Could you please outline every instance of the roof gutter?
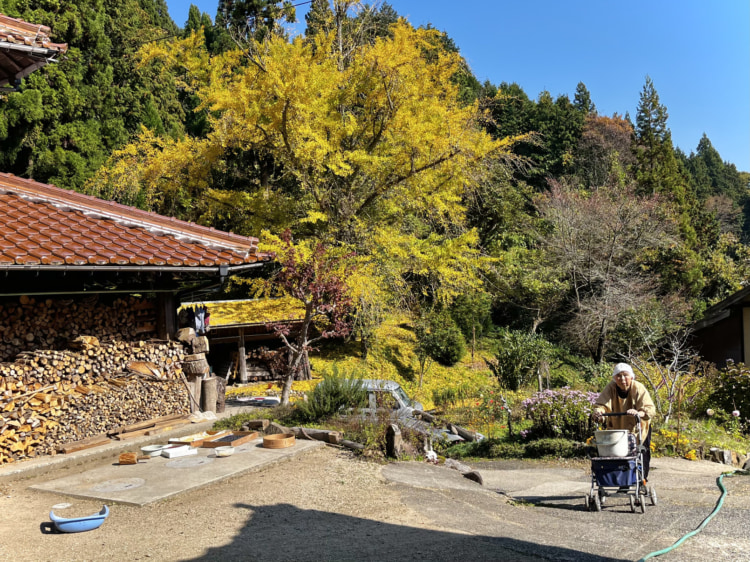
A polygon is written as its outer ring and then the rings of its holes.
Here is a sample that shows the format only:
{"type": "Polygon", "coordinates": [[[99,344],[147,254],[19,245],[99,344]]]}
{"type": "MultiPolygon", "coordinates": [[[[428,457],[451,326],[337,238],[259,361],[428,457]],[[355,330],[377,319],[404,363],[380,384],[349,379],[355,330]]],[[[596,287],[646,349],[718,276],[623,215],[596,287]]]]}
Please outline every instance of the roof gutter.
{"type": "Polygon", "coordinates": [[[54,57],[61,54],[61,51],[42,47],[36,47],[28,45],[15,43],[10,43],[5,41],[0,43],[0,49],[22,51],[32,55],[45,58],[47,62],[57,62],[54,57]]]}
{"type": "Polygon", "coordinates": [[[86,265],[81,266],[73,265],[44,265],[40,264],[26,265],[11,264],[7,265],[0,265],[0,272],[44,272],[141,272],[182,273],[211,273],[223,277],[262,267],[267,262],[253,262],[255,263],[232,266],[225,265],[215,266],[144,266],[86,265]]]}

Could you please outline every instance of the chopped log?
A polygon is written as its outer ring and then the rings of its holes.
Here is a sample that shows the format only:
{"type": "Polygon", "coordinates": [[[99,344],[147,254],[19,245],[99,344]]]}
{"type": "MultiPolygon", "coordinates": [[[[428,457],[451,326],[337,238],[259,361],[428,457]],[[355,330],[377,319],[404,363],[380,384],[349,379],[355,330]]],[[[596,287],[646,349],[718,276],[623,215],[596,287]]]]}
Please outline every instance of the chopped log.
{"type": "Polygon", "coordinates": [[[298,427],[294,427],[290,429],[295,435],[299,439],[316,440],[325,442],[331,444],[340,444],[343,439],[341,432],[330,430],[324,430],[298,427]]]}
{"type": "Polygon", "coordinates": [[[435,416],[432,415],[426,412],[419,410],[415,410],[414,412],[414,416],[418,418],[431,423],[435,421],[436,420],[435,416]]]}
{"type": "Polygon", "coordinates": [[[402,435],[399,427],[395,424],[389,424],[386,431],[386,456],[399,459],[404,453],[404,444],[402,435]]]}
{"type": "Polygon", "coordinates": [[[189,396],[182,385],[182,360],[185,356],[183,345],[173,341],[134,341],[136,324],[147,324],[154,308],[150,302],[140,306],[138,298],[114,299],[112,304],[103,304],[94,299],[46,300],[38,303],[29,297],[23,305],[6,300],[0,303],[0,456],[0,464],[46,454],[53,454],[63,448],[70,451],[82,447],[87,440],[126,426],[174,414],[183,415],[189,411],[189,396]],[[156,365],[144,375],[133,376],[126,366],[132,362],[156,365]]]}
{"type": "Polygon", "coordinates": [[[448,424],[447,427],[451,432],[460,436],[466,441],[473,442],[477,440],[477,436],[475,432],[469,431],[459,426],[452,424],[448,424]]]}
{"type": "Polygon", "coordinates": [[[185,374],[191,376],[201,376],[209,373],[210,367],[206,359],[204,358],[196,360],[189,360],[188,357],[195,357],[190,355],[182,362],[182,367],[185,374]]]}
{"type": "Polygon", "coordinates": [[[292,433],[292,430],[289,428],[281,425],[274,422],[270,422],[264,429],[264,433],[267,435],[279,434],[292,433]]]}
{"type": "Polygon", "coordinates": [[[193,340],[196,338],[196,334],[194,328],[182,328],[177,331],[175,335],[176,339],[181,342],[188,345],[192,344],[193,340]]]}
{"type": "Polygon", "coordinates": [[[246,425],[247,430],[252,429],[259,429],[265,432],[270,423],[269,419],[261,419],[259,420],[251,420],[243,422],[242,427],[243,425],[243,431],[246,425]]]}
{"type": "Polygon", "coordinates": [[[216,412],[217,396],[217,377],[209,377],[211,378],[201,380],[201,409],[205,412],[207,411],[216,412]]]}
{"type": "Polygon", "coordinates": [[[137,464],[141,460],[147,460],[151,457],[147,455],[140,455],[135,452],[126,452],[119,455],[118,463],[121,465],[130,465],[137,464]]]}
{"type": "Polygon", "coordinates": [[[340,442],[340,446],[341,445],[354,450],[363,450],[366,448],[365,445],[348,440],[343,440],[340,442]]]}
{"type": "Polygon", "coordinates": [[[193,354],[204,354],[209,352],[209,339],[205,336],[196,336],[190,343],[192,350],[193,354]]]}
{"type": "Polygon", "coordinates": [[[225,409],[226,379],[222,377],[216,377],[217,385],[216,391],[217,395],[216,398],[216,413],[223,413],[225,409]]]}

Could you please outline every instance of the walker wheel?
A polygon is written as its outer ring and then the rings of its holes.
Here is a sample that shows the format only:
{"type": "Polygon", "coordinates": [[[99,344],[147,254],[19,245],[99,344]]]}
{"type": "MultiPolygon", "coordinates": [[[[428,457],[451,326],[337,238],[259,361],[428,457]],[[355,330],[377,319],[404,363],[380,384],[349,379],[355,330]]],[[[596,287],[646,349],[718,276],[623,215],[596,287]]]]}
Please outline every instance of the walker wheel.
{"type": "Polygon", "coordinates": [[[591,504],[590,497],[589,495],[585,495],[584,499],[584,503],[587,510],[591,511],[591,504]]]}
{"type": "Polygon", "coordinates": [[[600,512],[602,510],[602,506],[601,499],[598,494],[593,494],[593,504],[594,509],[596,512],[600,512]]]}
{"type": "Polygon", "coordinates": [[[631,512],[634,513],[636,512],[635,499],[633,495],[628,495],[630,506],[631,512]]]}
{"type": "Polygon", "coordinates": [[[640,510],[641,514],[645,514],[646,509],[646,505],[645,496],[643,498],[639,498],[638,503],[640,510]]]}
{"type": "Polygon", "coordinates": [[[656,507],[658,502],[657,498],[657,494],[654,487],[650,485],[649,490],[649,496],[651,501],[651,505],[656,507]]]}

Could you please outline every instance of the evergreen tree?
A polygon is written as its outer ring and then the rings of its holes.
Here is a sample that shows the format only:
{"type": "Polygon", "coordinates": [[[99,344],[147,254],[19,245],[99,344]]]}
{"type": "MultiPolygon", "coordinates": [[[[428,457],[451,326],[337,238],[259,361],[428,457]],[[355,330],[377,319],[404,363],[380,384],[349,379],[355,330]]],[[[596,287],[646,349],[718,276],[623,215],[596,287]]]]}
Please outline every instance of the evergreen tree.
{"type": "Polygon", "coordinates": [[[310,38],[320,33],[326,33],[334,30],[334,14],[330,7],[329,0],[312,0],[308,13],[305,16],[306,27],[305,32],[306,37],[310,38]]]}
{"type": "Polygon", "coordinates": [[[164,0],[64,0],[42,4],[23,0],[12,2],[5,0],[0,7],[7,15],[51,27],[53,41],[68,43],[69,49],[59,64],[50,65],[24,79],[19,92],[8,95],[6,103],[0,104],[0,170],[69,188],[80,188],[112,151],[126,143],[145,125],[158,134],[176,137],[182,134],[183,115],[171,75],[158,64],[138,68],[135,54],[145,39],[156,40],[175,35],[178,29],[168,17],[164,0]]]}
{"type": "Polygon", "coordinates": [[[596,108],[591,99],[590,93],[583,82],[579,82],[577,85],[573,104],[578,111],[584,114],[584,116],[591,114],[596,114],[596,108]]]}
{"type": "Polygon", "coordinates": [[[638,163],[637,179],[641,189],[648,193],[660,193],[679,197],[680,203],[684,205],[684,187],[680,185],[681,179],[678,172],[678,167],[672,144],[671,133],[667,125],[668,115],[667,108],[660,103],[659,97],[651,78],[647,76],[640,98],[637,110],[636,123],[636,155],[638,163]]]}
{"type": "Polygon", "coordinates": [[[242,40],[254,39],[260,41],[264,40],[271,32],[282,36],[286,35],[281,26],[283,22],[296,23],[296,13],[291,1],[287,0],[221,0],[218,7],[216,22],[218,26],[228,29],[235,38],[242,40]]]}

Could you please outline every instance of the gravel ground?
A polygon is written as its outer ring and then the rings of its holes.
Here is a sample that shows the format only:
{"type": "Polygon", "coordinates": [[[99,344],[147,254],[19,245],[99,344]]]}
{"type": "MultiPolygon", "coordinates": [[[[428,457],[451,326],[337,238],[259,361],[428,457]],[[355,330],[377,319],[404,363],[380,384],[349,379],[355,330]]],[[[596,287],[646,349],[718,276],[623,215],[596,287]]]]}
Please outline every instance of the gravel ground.
{"type": "MultiPolygon", "coordinates": [[[[257,473],[248,474],[156,504],[144,507],[112,505],[110,517],[96,531],[74,534],[46,534],[40,529],[53,505],[69,502],[72,506],[55,512],[64,517],[90,515],[102,509],[100,503],[64,497],[28,489],[34,483],[51,479],[52,475],[2,484],[0,503],[0,559],[19,561],[112,560],[187,560],[204,559],[285,560],[320,559],[321,552],[310,544],[345,539],[340,527],[363,525],[373,521],[396,525],[429,526],[429,521],[401,504],[398,492],[386,484],[380,473],[381,465],[354,459],[348,453],[324,447],[257,473]]],[[[346,551],[339,551],[338,559],[357,559],[363,545],[351,544],[346,551]]]]}
{"type": "MultiPolygon", "coordinates": [[[[57,469],[54,473],[0,484],[0,559],[19,561],[114,560],[405,560],[568,560],[572,561],[633,560],[669,545],[696,526],[711,512],[719,495],[714,480],[722,469],[717,465],[659,458],[653,473],[660,493],[660,505],[643,515],[631,513],[616,497],[602,514],[585,511],[580,493],[567,495],[553,491],[536,504],[512,496],[531,485],[587,482],[586,463],[534,463],[523,461],[501,461],[474,465],[485,477],[485,488],[464,479],[455,471],[416,462],[386,466],[352,457],[348,452],[321,447],[287,461],[145,507],[111,505],[111,515],[97,531],[67,535],[44,532],[50,507],[67,502],[71,507],[54,511],[66,517],[97,513],[102,504],[31,490],[27,486],[66,475],[64,471],[92,469],[96,464],[57,469]]],[[[726,480],[730,492],[723,510],[698,537],[690,540],[660,561],[747,560],[750,544],[746,531],[750,513],[750,477],[726,480]]]]}

